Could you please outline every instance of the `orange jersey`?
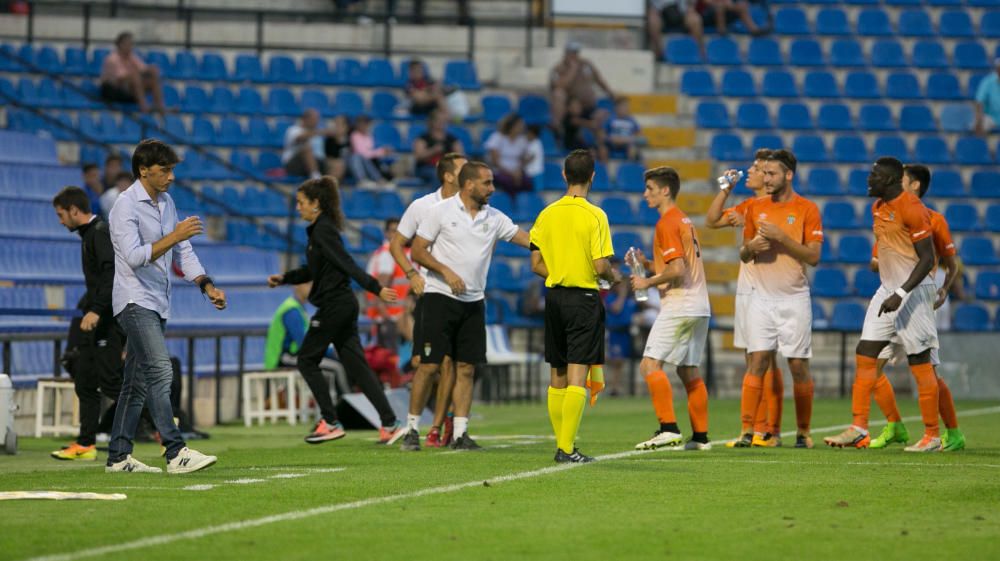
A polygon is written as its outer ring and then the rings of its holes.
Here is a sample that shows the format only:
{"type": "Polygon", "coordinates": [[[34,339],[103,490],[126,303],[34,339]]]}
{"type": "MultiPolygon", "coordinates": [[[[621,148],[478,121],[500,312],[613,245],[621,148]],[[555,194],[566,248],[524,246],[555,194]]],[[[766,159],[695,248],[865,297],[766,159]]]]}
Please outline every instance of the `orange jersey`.
{"type": "MultiPolygon", "coordinates": [[[[823,233],[819,209],[814,203],[794,193],[788,202],[776,202],[770,197],[763,197],[753,200],[747,213],[744,228],[744,244],[756,237],[760,223],[774,224],[795,241],[805,245],[823,241],[823,233]]],[[[766,298],[780,298],[799,295],[809,295],[809,285],[804,263],[793,256],[779,243],[772,243],[770,249],[757,255],[754,260],[754,266],[757,282],[752,288],[766,298]]]]}
{"type": "Polygon", "coordinates": [[[660,217],[655,228],[653,248],[654,254],[653,263],[655,273],[659,274],[665,269],[667,264],[676,259],[684,259],[684,272],[682,276],[661,287],[661,307],[668,307],[676,317],[706,317],[711,315],[706,280],[696,230],[690,219],[678,207],[672,207],[660,217]]]}
{"type": "MultiPolygon", "coordinates": [[[[753,262],[745,263],[741,261],[740,264],[737,283],[737,294],[750,294],[757,283],[756,275],[753,262]]],[[[733,213],[743,217],[745,224],[747,212],[750,208],[752,203],[757,198],[752,198],[745,200],[733,207],[729,207],[722,212],[724,216],[730,213],[733,213]]]]}
{"type": "MultiPolygon", "coordinates": [[[[930,213],[915,195],[905,192],[888,202],[878,199],[872,204],[873,229],[876,239],[877,253],[879,260],[879,273],[883,286],[891,291],[903,285],[919,261],[914,244],[933,235],[930,213]]],[[[928,275],[920,284],[933,284],[932,276],[928,275]]]]}
{"type": "MultiPolygon", "coordinates": [[[[940,260],[944,257],[956,256],[957,252],[950,230],[950,228],[944,216],[940,213],[932,209],[928,208],[930,216],[930,222],[936,258],[936,266],[940,265],[940,260]]],[[[878,258],[878,244],[873,245],[873,257],[878,258]]]]}

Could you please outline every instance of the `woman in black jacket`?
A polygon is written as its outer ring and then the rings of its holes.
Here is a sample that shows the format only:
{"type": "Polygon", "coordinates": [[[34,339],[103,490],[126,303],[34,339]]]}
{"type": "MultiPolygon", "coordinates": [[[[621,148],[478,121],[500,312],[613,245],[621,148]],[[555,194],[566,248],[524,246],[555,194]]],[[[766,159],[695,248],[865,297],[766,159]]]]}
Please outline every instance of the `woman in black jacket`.
{"type": "Polygon", "coordinates": [[[395,302],[398,296],[393,289],[384,287],[355,263],[345,247],[341,235],[344,224],[337,181],[331,176],[304,181],[297,191],[297,211],[308,223],[307,265],[281,274],[270,275],[268,285],[272,288],[282,284],[313,283],[308,300],[318,308],[311,321],[297,357],[297,366],[310,388],[320,408],[321,417],[312,433],[305,438],[306,442],[314,444],[342,438],[345,434],[342,424],[338,420],[327,382],[319,366],[331,342],[334,346],[351,383],[358,385],[381,417],[380,443],[392,444],[405,432],[392,411],[379,381],[367,362],[358,335],[359,305],[350,285],[351,279],[386,302],[395,302]]]}

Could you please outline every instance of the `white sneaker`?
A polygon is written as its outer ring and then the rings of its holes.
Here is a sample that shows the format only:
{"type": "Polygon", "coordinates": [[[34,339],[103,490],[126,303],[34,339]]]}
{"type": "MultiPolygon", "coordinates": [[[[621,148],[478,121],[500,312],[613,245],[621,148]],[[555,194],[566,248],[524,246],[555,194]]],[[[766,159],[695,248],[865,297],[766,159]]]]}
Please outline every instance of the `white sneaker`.
{"type": "Polygon", "coordinates": [[[704,443],[690,440],[684,444],[684,450],[689,451],[708,451],[712,449],[712,446],[711,442],[706,442],[704,443]]]}
{"type": "Polygon", "coordinates": [[[149,466],[135,459],[131,455],[127,455],[126,459],[105,467],[105,473],[125,472],[132,473],[163,473],[161,468],[149,466]]]}
{"type": "Polygon", "coordinates": [[[217,460],[217,456],[206,455],[185,446],[173,459],[168,462],[167,467],[168,474],[191,473],[208,467],[214,464],[217,460]]]}
{"type": "Polygon", "coordinates": [[[677,433],[666,431],[656,431],[651,439],[639,443],[635,445],[635,449],[640,450],[649,450],[661,447],[674,446],[681,444],[682,439],[682,435],[677,433]]]}
{"type": "Polygon", "coordinates": [[[930,437],[925,435],[920,441],[910,446],[904,448],[904,452],[936,452],[941,450],[941,439],[938,437],[930,437]]]}

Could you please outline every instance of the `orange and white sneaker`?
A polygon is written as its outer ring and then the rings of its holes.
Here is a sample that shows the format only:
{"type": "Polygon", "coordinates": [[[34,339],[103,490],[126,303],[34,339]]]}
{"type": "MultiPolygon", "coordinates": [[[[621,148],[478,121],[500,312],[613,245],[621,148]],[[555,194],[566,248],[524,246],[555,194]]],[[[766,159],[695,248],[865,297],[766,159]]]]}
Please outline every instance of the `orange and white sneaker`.
{"type": "Polygon", "coordinates": [[[850,426],[840,434],[832,437],[828,437],[824,438],[824,442],[831,447],[844,448],[868,448],[871,441],[870,435],[867,431],[863,431],[854,426],[850,426]]]}
{"type": "Polygon", "coordinates": [[[904,452],[937,452],[941,450],[942,443],[940,437],[933,437],[925,434],[920,441],[910,446],[904,448],[904,452]]]}
{"type": "Polygon", "coordinates": [[[378,443],[385,445],[392,445],[402,437],[406,432],[405,428],[398,420],[394,425],[387,427],[380,427],[379,439],[378,443]]]}
{"type": "Polygon", "coordinates": [[[320,419],[311,433],[304,438],[306,442],[312,444],[317,444],[342,438],[347,435],[339,421],[332,424],[327,423],[324,419],[320,419]]]}
{"type": "Polygon", "coordinates": [[[57,460],[72,461],[91,461],[96,460],[97,452],[95,445],[86,446],[82,446],[75,442],[68,446],[59,450],[51,452],[51,456],[57,460]]]}

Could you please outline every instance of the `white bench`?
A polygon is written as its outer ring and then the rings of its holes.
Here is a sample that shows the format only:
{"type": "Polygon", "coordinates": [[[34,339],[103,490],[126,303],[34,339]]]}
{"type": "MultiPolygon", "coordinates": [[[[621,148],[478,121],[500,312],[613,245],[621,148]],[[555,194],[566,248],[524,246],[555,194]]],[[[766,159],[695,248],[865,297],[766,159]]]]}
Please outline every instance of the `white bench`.
{"type": "Polygon", "coordinates": [[[43,379],[38,381],[36,391],[35,422],[35,438],[48,434],[59,436],[64,434],[75,435],[79,430],[79,403],[76,396],[74,383],[70,380],[64,379],[43,379]],[[62,424],[63,410],[63,394],[66,390],[71,392],[72,410],[70,424],[62,424]],[[54,395],[54,407],[52,417],[52,424],[45,424],[46,415],[44,413],[44,407],[47,400],[45,395],[51,390],[54,395]]]}
{"type": "Polygon", "coordinates": [[[308,414],[308,407],[301,408],[296,407],[301,395],[303,399],[310,394],[300,388],[301,377],[296,370],[275,370],[275,371],[243,373],[242,388],[243,415],[245,426],[250,427],[256,419],[261,425],[266,420],[273,422],[283,418],[291,425],[297,424],[298,416],[308,414]],[[282,386],[285,390],[285,407],[279,407],[279,393],[282,386]],[[271,385],[269,395],[267,389],[268,384],[271,385]]]}

